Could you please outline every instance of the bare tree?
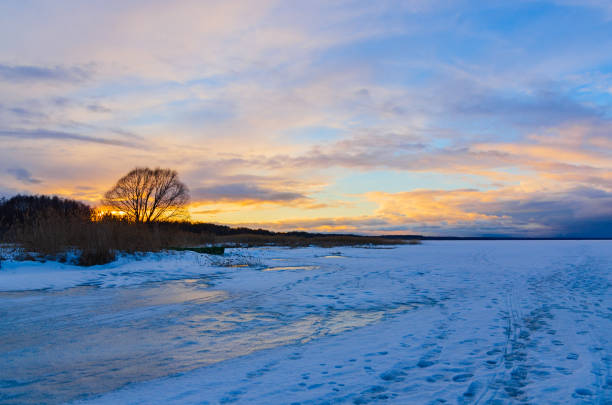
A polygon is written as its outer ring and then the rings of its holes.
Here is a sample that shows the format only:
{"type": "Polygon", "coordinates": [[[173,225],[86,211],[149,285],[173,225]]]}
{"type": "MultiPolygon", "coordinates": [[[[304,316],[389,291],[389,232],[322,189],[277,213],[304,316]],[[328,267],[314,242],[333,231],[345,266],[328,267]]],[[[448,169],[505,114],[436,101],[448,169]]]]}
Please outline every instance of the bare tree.
{"type": "Polygon", "coordinates": [[[153,170],[148,168],[135,168],[117,182],[114,187],[105,193],[103,204],[108,207],[124,212],[128,219],[138,223],[145,223],[183,218],[187,217],[187,211],[186,207],[189,201],[189,191],[186,185],[179,180],[177,172],[173,170],[157,168],[153,170]]]}

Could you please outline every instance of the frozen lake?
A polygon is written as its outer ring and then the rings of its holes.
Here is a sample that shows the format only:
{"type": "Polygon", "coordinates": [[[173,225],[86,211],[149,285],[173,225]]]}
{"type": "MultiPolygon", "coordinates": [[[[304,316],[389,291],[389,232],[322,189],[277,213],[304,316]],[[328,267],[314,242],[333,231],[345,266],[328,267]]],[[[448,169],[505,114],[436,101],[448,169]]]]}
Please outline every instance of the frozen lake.
{"type": "Polygon", "coordinates": [[[612,395],[612,241],[436,241],[421,245],[376,249],[352,248],[267,248],[230,251],[223,259],[190,253],[150,255],[137,260],[124,258],[113,264],[85,269],[53,263],[4,262],[0,274],[0,404],[79,402],[161,404],[222,403],[277,404],[454,403],[464,404],[543,403],[610,404],[612,395]]]}

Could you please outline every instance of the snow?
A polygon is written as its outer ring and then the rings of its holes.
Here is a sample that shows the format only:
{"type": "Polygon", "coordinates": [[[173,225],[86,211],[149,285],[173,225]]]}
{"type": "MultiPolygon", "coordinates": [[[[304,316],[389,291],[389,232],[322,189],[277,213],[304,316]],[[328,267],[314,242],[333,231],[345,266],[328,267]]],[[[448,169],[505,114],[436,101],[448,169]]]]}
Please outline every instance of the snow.
{"type": "Polygon", "coordinates": [[[156,404],[233,403],[261,404],[382,403],[612,403],[612,274],[612,241],[438,241],[421,245],[376,249],[354,248],[285,248],[233,249],[223,258],[189,252],[152,254],[136,258],[127,256],[109,265],[82,268],[56,263],[4,262],[0,274],[0,385],[0,403],[60,403],[64,402],[156,404]]]}

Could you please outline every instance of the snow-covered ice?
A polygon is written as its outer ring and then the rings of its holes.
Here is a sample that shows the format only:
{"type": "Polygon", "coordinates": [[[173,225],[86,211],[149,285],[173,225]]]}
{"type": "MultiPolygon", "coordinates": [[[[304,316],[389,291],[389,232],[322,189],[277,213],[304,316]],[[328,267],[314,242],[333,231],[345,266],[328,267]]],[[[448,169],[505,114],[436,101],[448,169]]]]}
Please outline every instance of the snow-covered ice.
{"type": "Polygon", "coordinates": [[[354,248],[266,248],[230,251],[227,258],[214,257],[188,252],[127,257],[109,265],[83,268],[55,263],[5,262],[0,272],[0,404],[80,402],[105,404],[232,403],[264,404],[381,403],[414,404],[557,403],[612,404],[612,241],[437,241],[421,245],[376,249],[354,248]]]}

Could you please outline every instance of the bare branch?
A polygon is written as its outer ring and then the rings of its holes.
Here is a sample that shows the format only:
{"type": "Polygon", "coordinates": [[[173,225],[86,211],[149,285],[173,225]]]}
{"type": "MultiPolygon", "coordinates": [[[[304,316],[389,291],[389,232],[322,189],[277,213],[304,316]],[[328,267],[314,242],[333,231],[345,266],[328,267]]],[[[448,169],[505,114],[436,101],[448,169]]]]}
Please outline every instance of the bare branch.
{"type": "Polygon", "coordinates": [[[124,212],[128,219],[135,222],[151,222],[184,218],[187,214],[186,207],[189,201],[189,191],[186,185],[181,182],[176,171],[169,169],[157,168],[153,170],[148,168],[135,168],[117,182],[114,187],[104,194],[103,204],[116,210],[124,212]]]}

